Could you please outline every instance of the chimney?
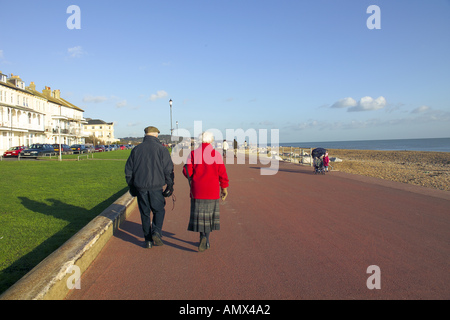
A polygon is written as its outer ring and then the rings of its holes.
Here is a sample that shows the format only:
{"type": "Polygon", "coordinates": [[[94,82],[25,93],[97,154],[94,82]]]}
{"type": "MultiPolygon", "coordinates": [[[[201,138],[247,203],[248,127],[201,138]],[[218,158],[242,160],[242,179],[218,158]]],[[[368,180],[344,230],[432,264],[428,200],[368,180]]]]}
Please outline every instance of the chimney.
{"type": "Polygon", "coordinates": [[[51,97],[51,88],[46,86],[45,85],[45,89],[42,90],[42,93],[47,97],[51,97]]]}
{"type": "Polygon", "coordinates": [[[53,97],[56,99],[60,99],[60,91],[61,90],[57,89],[53,91],[53,97]]]}
{"type": "Polygon", "coordinates": [[[34,82],[31,82],[28,88],[33,91],[36,91],[36,86],[34,82]]]}

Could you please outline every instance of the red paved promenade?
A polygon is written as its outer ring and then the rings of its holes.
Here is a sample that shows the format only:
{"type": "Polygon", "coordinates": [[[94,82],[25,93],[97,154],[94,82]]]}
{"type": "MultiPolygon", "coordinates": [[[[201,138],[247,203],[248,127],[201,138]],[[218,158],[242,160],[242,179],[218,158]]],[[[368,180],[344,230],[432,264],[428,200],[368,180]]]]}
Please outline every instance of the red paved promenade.
{"type": "Polygon", "coordinates": [[[260,164],[226,165],[230,179],[229,196],[221,208],[221,230],[211,233],[211,248],[203,253],[197,252],[198,234],[186,230],[189,219],[189,196],[188,183],[181,173],[181,166],[176,166],[175,194],[177,200],[173,211],[171,199],[167,202],[163,236],[164,246],[142,249],[143,240],[138,209],[120,227],[82,277],[80,290],[73,290],[66,298],[75,300],[82,299],[231,299],[450,299],[449,274],[450,250],[450,193],[376,179],[335,172],[322,176],[313,175],[312,168],[288,163],[280,163],[279,172],[271,176],[260,175],[260,164]],[[365,284],[370,275],[366,269],[372,265],[379,266],[381,273],[381,289],[369,290],[365,284]]]}

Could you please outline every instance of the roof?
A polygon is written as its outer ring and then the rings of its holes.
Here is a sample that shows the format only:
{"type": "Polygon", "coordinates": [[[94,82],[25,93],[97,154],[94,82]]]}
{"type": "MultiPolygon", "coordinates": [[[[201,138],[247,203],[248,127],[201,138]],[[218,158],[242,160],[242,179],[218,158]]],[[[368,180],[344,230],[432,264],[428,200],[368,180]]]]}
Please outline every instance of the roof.
{"type": "Polygon", "coordinates": [[[13,89],[26,93],[30,94],[34,94],[28,91],[29,90],[22,89],[7,81],[8,82],[4,82],[0,81],[0,85],[1,85],[12,88],[13,89]]]}
{"type": "Polygon", "coordinates": [[[87,121],[87,125],[113,125],[113,122],[108,123],[102,120],[98,119],[85,119],[89,121],[87,121]]]}
{"type": "Polygon", "coordinates": [[[61,98],[58,99],[50,96],[48,96],[29,87],[25,88],[27,89],[22,89],[17,87],[11,83],[7,81],[5,82],[0,81],[0,85],[1,85],[29,94],[39,97],[56,104],[65,106],[79,111],[84,112],[84,110],[65,100],[61,98]]]}
{"type": "Polygon", "coordinates": [[[48,96],[35,90],[28,88],[28,91],[35,95],[36,95],[56,104],[65,106],[79,111],[84,112],[84,110],[80,108],[61,98],[53,98],[55,97],[48,96]]]}

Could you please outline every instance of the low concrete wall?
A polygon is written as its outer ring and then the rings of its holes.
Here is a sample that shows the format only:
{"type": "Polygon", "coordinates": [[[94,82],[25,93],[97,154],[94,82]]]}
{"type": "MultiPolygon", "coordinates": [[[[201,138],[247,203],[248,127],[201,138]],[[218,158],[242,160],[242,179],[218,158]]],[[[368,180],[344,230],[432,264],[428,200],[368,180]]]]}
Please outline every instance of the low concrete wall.
{"type": "Polygon", "coordinates": [[[136,200],[127,191],[126,193],[67,241],[58,249],[50,255],[1,295],[0,300],[51,300],[64,299],[69,291],[68,280],[71,285],[75,274],[73,270],[74,265],[78,267],[80,271],[80,275],[86,270],[119,226],[121,222],[127,218],[137,204],[136,200]]]}

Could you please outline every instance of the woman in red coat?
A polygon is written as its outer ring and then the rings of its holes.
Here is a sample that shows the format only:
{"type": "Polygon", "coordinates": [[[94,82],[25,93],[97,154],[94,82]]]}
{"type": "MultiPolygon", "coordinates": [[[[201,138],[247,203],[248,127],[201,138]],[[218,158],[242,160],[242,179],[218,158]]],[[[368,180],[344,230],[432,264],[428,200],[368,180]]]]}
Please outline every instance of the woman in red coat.
{"type": "Polygon", "coordinates": [[[214,230],[220,230],[219,198],[223,200],[227,197],[227,190],[229,181],[223,159],[220,153],[215,150],[211,144],[214,140],[213,134],[209,132],[204,132],[201,136],[202,143],[200,147],[192,151],[189,156],[183,169],[184,176],[188,178],[190,185],[190,195],[191,199],[190,218],[188,229],[189,231],[200,232],[200,238],[199,251],[202,252],[210,247],[209,238],[210,233],[214,230]]]}

